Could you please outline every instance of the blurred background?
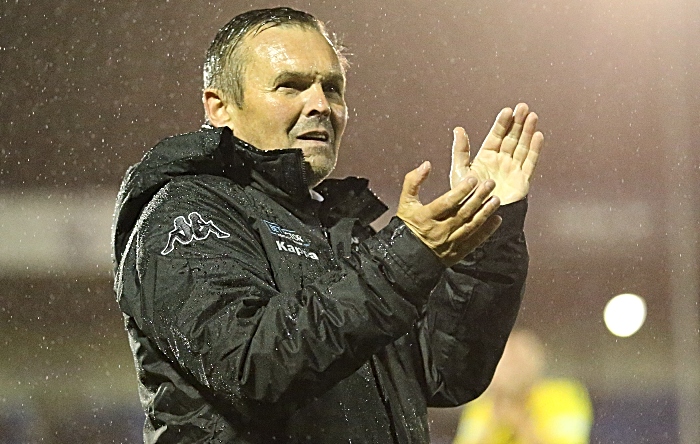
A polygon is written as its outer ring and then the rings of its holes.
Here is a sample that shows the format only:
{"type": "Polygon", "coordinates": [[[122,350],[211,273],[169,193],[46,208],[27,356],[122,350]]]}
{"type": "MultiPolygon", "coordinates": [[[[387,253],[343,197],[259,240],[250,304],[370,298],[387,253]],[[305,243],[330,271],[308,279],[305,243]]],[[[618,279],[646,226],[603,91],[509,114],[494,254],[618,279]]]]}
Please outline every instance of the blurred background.
{"type": "MultiPolygon", "coordinates": [[[[532,257],[528,285],[518,325],[533,330],[544,341],[548,375],[575,378],[587,387],[595,410],[591,443],[697,444],[700,440],[698,232],[699,138],[700,1],[688,0],[481,0],[288,1],[284,4],[315,13],[342,39],[351,55],[347,99],[351,117],[335,175],[369,176],[373,190],[394,209],[404,173],[429,159],[435,168],[421,195],[425,201],[447,190],[452,127],[465,126],[476,152],[499,109],[525,101],[539,114],[546,145],[532,189],[526,230],[532,257]],[[622,292],[637,294],[644,302],[636,333],[623,337],[612,334],[603,317],[607,302],[622,292]]],[[[202,122],[201,68],[204,52],[219,27],[245,9],[280,5],[271,1],[130,0],[2,0],[0,12],[0,443],[140,443],[142,419],[132,359],[111,284],[110,231],[114,201],[123,172],[163,137],[196,130],[202,122]]],[[[451,442],[460,409],[431,411],[433,442],[451,442]]]]}

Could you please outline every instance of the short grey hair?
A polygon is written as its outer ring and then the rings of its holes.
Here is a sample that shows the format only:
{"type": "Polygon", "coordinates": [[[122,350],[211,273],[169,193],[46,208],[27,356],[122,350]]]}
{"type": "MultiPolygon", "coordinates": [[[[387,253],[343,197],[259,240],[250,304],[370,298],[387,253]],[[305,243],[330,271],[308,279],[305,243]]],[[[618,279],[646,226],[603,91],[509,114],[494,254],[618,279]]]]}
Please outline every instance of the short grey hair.
{"type": "Polygon", "coordinates": [[[218,31],[207,52],[203,67],[203,88],[219,90],[227,99],[232,100],[240,109],[243,105],[244,97],[243,77],[245,66],[245,57],[241,50],[244,39],[249,35],[255,35],[265,29],[276,26],[300,26],[318,31],[329,41],[345,70],[347,66],[347,59],[343,53],[343,47],[326,30],[324,23],[308,13],[285,7],[253,10],[237,15],[218,31]]]}

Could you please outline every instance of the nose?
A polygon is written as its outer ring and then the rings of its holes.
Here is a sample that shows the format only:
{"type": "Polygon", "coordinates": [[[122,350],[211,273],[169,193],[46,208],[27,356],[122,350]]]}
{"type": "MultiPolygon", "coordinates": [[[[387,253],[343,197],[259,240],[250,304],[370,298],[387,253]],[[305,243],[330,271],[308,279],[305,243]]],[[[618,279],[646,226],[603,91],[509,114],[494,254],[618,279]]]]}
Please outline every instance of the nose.
{"type": "Polygon", "coordinates": [[[331,107],[322,86],[315,82],[307,91],[308,95],[305,102],[304,110],[304,114],[308,116],[319,115],[328,116],[331,112],[331,107]]]}

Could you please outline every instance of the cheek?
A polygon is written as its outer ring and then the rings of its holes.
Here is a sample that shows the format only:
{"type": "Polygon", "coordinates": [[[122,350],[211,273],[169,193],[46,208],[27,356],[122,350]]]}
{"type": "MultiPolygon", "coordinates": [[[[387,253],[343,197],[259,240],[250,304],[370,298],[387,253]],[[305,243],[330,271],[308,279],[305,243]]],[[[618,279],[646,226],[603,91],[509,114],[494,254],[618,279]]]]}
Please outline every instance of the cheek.
{"type": "Polygon", "coordinates": [[[345,106],[335,106],[333,109],[333,124],[337,132],[342,132],[344,129],[348,120],[347,109],[345,106]]]}
{"type": "Polygon", "coordinates": [[[299,117],[300,113],[299,107],[292,102],[285,100],[276,100],[272,99],[267,101],[265,112],[261,117],[268,122],[268,127],[273,131],[285,133],[294,126],[299,117]]]}

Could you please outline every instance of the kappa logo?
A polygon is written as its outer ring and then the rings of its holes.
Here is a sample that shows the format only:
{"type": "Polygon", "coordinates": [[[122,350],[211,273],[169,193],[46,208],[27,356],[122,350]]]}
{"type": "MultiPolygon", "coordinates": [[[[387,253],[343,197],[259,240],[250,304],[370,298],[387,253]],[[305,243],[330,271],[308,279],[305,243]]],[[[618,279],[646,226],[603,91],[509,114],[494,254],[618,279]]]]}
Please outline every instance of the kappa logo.
{"type": "Polygon", "coordinates": [[[314,252],[306,249],[310,244],[310,242],[306,241],[298,234],[295,231],[283,228],[275,223],[264,220],[263,221],[267,226],[271,234],[272,234],[284,240],[276,240],[276,245],[279,251],[284,251],[308,258],[314,260],[319,260],[318,255],[314,252]]]}
{"type": "Polygon", "coordinates": [[[195,240],[205,240],[210,234],[214,234],[218,238],[228,238],[230,235],[215,225],[211,220],[207,221],[197,212],[191,212],[187,217],[181,216],[176,217],[173,222],[174,228],[169,234],[167,245],[161,253],[163,255],[169,254],[175,247],[175,243],[178,242],[184,245],[189,244],[195,240]]]}

